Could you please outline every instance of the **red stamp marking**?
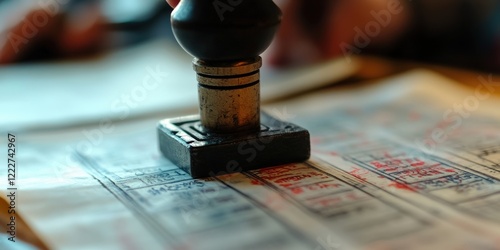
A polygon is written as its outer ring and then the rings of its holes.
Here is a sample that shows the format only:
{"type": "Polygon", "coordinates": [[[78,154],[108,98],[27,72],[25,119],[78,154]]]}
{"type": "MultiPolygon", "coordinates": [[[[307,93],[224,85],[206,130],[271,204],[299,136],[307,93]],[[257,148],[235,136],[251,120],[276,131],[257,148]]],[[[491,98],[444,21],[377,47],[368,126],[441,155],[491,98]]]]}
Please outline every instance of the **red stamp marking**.
{"type": "Polygon", "coordinates": [[[417,167],[425,165],[425,162],[421,161],[418,161],[414,163],[409,164],[411,165],[409,166],[416,167],[417,167]]]}
{"type": "Polygon", "coordinates": [[[349,174],[364,182],[365,180],[366,182],[366,177],[362,177],[365,175],[369,173],[369,171],[365,169],[361,168],[353,167],[354,169],[349,172],[349,174]]]}
{"type": "Polygon", "coordinates": [[[252,185],[264,185],[258,180],[252,179],[251,182],[252,185]]]}
{"type": "Polygon", "coordinates": [[[316,177],[327,178],[327,176],[321,173],[313,171],[307,173],[290,176],[275,180],[274,182],[280,184],[285,184],[291,182],[297,182],[302,180],[308,178],[316,177]]]}
{"type": "Polygon", "coordinates": [[[297,195],[300,194],[304,192],[302,188],[300,187],[296,187],[298,188],[292,188],[291,191],[292,193],[297,195]]]}
{"type": "Polygon", "coordinates": [[[406,184],[395,182],[393,182],[387,186],[391,187],[395,187],[397,189],[401,190],[405,190],[415,192],[415,189],[414,189],[406,184]]]}
{"type": "Polygon", "coordinates": [[[338,205],[344,203],[350,203],[350,202],[362,200],[367,198],[367,197],[358,192],[354,191],[350,191],[331,197],[333,196],[326,196],[321,198],[321,199],[314,201],[314,204],[317,206],[324,207],[328,207],[338,205]]]}
{"type": "Polygon", "coordinates": [[[290,165],[286,165],[284,166],[276,167],[272,168],[264,169],[257,170],[258,175],[268,180],[272,180],[276,178],[278,178],[291,173],[296,170],[308,168],[305,166],[290,165]]]}

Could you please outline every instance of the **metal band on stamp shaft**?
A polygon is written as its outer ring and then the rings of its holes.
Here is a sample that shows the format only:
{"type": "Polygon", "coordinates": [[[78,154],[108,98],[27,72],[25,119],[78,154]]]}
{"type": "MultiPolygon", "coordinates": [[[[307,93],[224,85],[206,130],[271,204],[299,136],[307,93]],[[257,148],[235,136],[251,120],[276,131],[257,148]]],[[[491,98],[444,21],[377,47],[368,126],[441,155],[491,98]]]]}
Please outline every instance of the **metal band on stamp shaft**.
{"type": "Polygon", "coordinates": [[[209,67],[203,61],[196,59],[193,62],[193,67],[197,74],[200,109],[200,118],[202,125],[210,131],[218,133],[232,133],[240,131],[256,131],[260,129],[260,96],[259,69],[262,63],[260,56],[252,60],[244,61],[233,63],[215,63],[211,62],[209,67]]]}

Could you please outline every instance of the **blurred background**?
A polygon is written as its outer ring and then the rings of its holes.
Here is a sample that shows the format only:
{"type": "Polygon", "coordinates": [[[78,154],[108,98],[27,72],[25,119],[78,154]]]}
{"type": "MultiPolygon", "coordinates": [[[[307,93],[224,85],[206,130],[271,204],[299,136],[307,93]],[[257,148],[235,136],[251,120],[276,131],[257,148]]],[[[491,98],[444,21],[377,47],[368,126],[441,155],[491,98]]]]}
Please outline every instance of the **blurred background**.
{"type": "MultiPolygon", "coordinates": [[[[331,1],[275,0],[284,13],[282,26],[276,40],[276,46],[271,49],[269,61],[271,65],[282,66],[315,62],[348,55],[377,55],[386,57],[490,71],[497,71],[500,63],[500,2],[495,0],[470,1],[466,0],[441,0],[437,1],[425,0],[413,1],[401,0],[331,1]]],[[[173,8],[161,0],[84,0],[56,0],[26,1],[0,0],[0,7],[2,18],[1,30],[2,38],[0,63],[7,64],[38,60],[47,60],[83,56],[98,52],[129,46],[157,38],[172,38],[168,17],[173,8]]],[[[171,1],[172,6],[179,1],[171,1]]]]}

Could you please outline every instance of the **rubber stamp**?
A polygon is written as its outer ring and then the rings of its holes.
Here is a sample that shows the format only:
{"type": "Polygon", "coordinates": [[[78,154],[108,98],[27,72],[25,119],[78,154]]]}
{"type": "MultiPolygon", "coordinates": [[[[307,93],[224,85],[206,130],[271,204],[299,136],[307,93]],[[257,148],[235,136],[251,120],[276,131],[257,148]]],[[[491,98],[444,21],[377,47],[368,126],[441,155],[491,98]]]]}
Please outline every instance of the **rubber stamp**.
{"type": "Polygon", "coordinates": [[[260,111],[260,79],[259,70],[262,64],[261,53],[269,46],[281,20],[281,10],[270,0],[240,0],[216,1],[182,0],[171,14],[172,29],[177,40],[184,50],[194,57],[193,66],[198,81],[199,115],[161,120],[158,126],[159,147],[164,156],[195,178],[219,175],[307,160],[310,155],[310,144],[308,131],[294,124],[276,119],[265,113],[260,111]]]}

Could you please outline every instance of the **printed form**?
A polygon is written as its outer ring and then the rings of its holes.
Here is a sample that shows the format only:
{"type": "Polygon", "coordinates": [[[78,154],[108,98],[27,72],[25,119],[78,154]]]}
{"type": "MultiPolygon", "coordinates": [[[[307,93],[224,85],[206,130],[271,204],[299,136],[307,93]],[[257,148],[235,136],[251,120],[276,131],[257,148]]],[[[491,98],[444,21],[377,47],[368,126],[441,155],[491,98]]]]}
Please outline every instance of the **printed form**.
{"type": "MultiPolygon", "coordinates": [[[[305,162],[195,180],[160,155],[153,126],[107,136],[97,147],[88,148],[77,140],[71,145],[56,142],[41,144],[25,141],[19,155],[19,214],[48,248],[75,249],[101,248],[112,249],[500,249],[500,110],[499,87],[485,82],[491,81],[488,75],[478,77],[477,87],[464,87],[430,71],[418,70],[387,79],[381,83],[339,91],[318,93],[266,107],[270,114],[297,123],[311,132],[312,158],[305,162]]],[[[258,146],[247,150],[249,160],[260,151],[258,146]]]]}

